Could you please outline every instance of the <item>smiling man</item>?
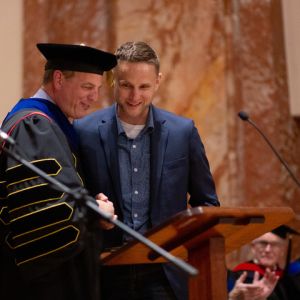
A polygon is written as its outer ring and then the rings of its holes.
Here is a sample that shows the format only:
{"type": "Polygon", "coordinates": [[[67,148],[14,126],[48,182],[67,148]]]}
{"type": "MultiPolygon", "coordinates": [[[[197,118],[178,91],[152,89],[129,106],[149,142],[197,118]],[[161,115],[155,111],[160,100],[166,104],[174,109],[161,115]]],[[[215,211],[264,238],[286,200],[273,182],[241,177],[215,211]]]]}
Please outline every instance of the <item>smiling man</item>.
{"type": "MultiPolygon", "coordinates": [[[[145,42],[127,42],[120,46],[116,52],[118,63],[113,71],[115,104],[105,109],[98,111],[83,119],[75,122],[75,127],[80,135],[80,151],[85,162],[84,169],[88,187],[93,194],[104,192],[113,203],[118,217],[129,226],[142,234],[153,227],[160,224],[173,215],[187,208],[188,202],[192,206],[219,205],[214,183],[201,139],[192,120],[174,114],[155,107],[152,103],[161,81],[160,64],[156,52],[145,42]]],[[[144,265],[109,267],[103,267],[102,293],[103,299],[142,299],[147,300],[188,299],[187,278],[171,264],[144,265]]],[[[130,241],[130,237],[116,229],[105,233],[105,247],[119,246],[130,241]]]]}
{"type": "MultiPolygon", "coordinates": [[[[94,300],[99,298],[98,292],[97,265],[101,239],[97,237],[101,229],[96,226],[99,220],[92,220],[88,225],[86,221],[90,218],[77,200],[50,186],[47,182],[1,151],[3,147],[11,147],[4,142],[1,146],[0,155],[0,298],[14,300],[45,300],[49,299],[64,300],[94,300]],[[96,239],[99,245],[94,244],[96,239]]],[[[104,71],[110,70],[116,63],[116,55],[86,46],[61,44],[38,44],[37,47],[47,60],[42,86],[33,97],[19,101],[4,120],[2,127],[17,143],[17,151],[25,159],[71,189],[83,189],[83,184],[78,163],[78,140],[70,120],[84,117],[89,111],[90,105],[98,99],[104,71]]],[[[113,204],[104,195],[99,194],[95,203],[108,213],[114,214],[113,204]]],[[[103,227],[110,228],[110,224],[99,222],[103,227]]]]}

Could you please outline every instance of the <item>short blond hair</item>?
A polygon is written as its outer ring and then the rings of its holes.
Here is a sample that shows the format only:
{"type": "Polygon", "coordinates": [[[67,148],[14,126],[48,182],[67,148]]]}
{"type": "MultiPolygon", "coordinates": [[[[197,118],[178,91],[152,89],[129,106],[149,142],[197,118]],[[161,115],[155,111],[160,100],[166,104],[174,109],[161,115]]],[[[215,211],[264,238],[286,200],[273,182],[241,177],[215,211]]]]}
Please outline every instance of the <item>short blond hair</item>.
{"type": "Polygon", "coordinates": [[[135,62],[142,62],[154,65],[157,72],[158,74],[160,70],[160,64],[158,56],[154,49],[151,47],[146,43],[141,41],[136,41],[138,42],[127,42],[123,44],[116,50],[115,54],[117,58],[118,61],[135,62]]]}

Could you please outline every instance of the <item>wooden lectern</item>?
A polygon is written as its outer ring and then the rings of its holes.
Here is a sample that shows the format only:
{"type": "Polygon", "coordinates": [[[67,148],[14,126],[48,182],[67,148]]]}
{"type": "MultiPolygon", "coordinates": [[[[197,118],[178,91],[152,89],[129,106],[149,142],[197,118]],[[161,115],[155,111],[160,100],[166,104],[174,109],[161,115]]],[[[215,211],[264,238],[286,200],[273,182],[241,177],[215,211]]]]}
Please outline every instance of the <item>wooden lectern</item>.
{"type": "MultiPolygon", "coordinates": [[[[159,226],[152,229],[145,236],[149,239],[174,255],[180,257],[188,262],[199,270],[199,275],[189,279],[189,300],[227,300],[226,276],[225,255],[230,252],[250,242],[257,237],[291,220],[295,215],[292,209],[288,207],[272,207],[262,208],[244,207],[238,208],[204,207],[195,207],[177,214],[159,226]]],[[[165,260],[158,256],[144,245],[136,241],[134,241],[102,258],[103,264],[108,265],[134,264],[145,263],[154,263],[165,262],[165,260]]]]}

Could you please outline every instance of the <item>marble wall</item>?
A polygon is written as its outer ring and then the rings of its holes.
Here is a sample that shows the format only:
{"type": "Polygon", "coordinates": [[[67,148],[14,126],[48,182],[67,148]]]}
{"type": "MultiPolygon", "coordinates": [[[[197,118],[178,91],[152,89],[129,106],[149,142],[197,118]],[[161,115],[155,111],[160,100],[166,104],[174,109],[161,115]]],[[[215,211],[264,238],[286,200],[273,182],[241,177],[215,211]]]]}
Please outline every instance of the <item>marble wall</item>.
{"type": "Polygon", "coordinates": [[[22,87],[23,77],[22,67],[23,65],[23,44],[22,40],[23,24],[23,8],[22,1],[18,0],[13,0],[9,1],[0,1],[0,38],[1,42],[0,57],[0,89],[1,93],[0,116],[0,124],[1,124],[7,113],[16,101],[21,98],[23,91],[22,87]]]}
{"type": "MultiPolygon", "coordinates": [[[[38,42],[84,43],[113,52],[119,44],[129,40],[142,40],[150,43],[160,55],[162,71],[164,75],[163,82],[155,100],[156,105],[174,112],[194,119],[203,139],[216,183],[219,196],[223,206],[292,206],[296,213],[300,215],[300,191],[283,167],[256,131],[237,117],[237,111],[245,110],[269,137],[295,173],[300,178],[300,120],[290,117],[283,34],[281,0],[142,0],[63,0],[24,0],[24,95],[29,96],[39,87],[43,65],[43,60],[34,46],[38,42]]],[[[106,86],[97,107],[104,107],[112,102],[111,90],[106,86]]],[[[239,251],[229,258],[229,264],[242,258],[243,252],[239,251]]],[[[299,243],[295,243],[295,255],[300,255],[299,243]]],[[[292,225],[300,230],[298,223],[294,221],[292,225]]]]}

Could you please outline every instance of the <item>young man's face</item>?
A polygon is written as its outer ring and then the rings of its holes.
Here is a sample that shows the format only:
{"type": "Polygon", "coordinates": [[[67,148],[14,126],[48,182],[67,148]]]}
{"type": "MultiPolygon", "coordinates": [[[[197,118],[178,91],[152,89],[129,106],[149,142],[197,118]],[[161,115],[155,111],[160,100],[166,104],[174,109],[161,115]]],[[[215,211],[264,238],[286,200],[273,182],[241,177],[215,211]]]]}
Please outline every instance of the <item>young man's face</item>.
{"type": "Polygon", "coordinates": [[[266,233],[253,241],[251,245],[254,257],[257,261],[257,263],[266,267],[272,268],[279,265],[283,268],[282,264],[286,256],[287,246],[287,241],[283,239],[272,233],[266,233]]]}
{"type": "Polygon", "coordinates": [[[130,62],[120,61],[114,72],[115,80],[115,85],[114,89],[115,93],[115,99],[118,105],[118,115],[120,119],[130,124],[137,125],[141,125],[146,123],[150,105],[159,86],[161,75],[156,72],[155,65],[141,62],[130,62]]]}
{"type": "Polygon", "coordinates": [[[57,86],[56,91],[55,100],[57,104],[65,114],[69,118],[76,119],[81,118],[87,115],[90,111],[91,104],[98,100],[99,96],[99,90],[102,84],[103,79],[102,75],[90,73],[75,72],[74,76],[67,78],[59,71],[55,71],[61,73],[55,80],[57,86]]]}

